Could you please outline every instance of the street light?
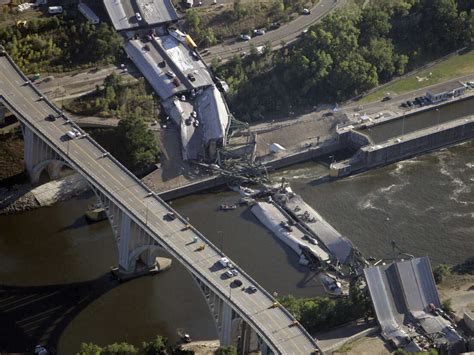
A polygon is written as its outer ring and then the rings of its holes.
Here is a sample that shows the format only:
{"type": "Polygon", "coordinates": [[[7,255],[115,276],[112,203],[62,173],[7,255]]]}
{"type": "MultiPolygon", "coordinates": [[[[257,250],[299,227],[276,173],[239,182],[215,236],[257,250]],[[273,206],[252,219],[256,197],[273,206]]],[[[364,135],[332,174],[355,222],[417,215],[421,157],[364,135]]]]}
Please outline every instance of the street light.
{"type": "Polygon", "coordinates": [[[437,107],[436,109],[437,115],[437,124],[439,127],[440,121],[440,111],[437,107]]]}

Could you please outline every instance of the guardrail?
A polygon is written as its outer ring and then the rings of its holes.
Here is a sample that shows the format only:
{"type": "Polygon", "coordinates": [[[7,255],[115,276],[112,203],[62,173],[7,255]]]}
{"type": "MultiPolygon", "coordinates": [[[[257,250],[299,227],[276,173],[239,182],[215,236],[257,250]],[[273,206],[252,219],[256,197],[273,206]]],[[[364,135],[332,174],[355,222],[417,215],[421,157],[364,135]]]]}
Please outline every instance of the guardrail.
{"type": "MultiPolygon", "coordinates": [[[[199,276],[202,282],[206,284],[212,291],[228,302],[247,323],[252,325],[253,328],[266,343],[275,353],[281,353],[276,344],[267,337],[263,328],[247,314],[240,306],[230,299],[228,299],[225,293],[218,287],[209,281],[207,277],[175,251],[173,247],[164,239],[157,236],[153,230],[146,224],[141,219],[136,212],[126,206],[104,187],[101,182],[88,173],[65,152],[33,124],[28,121],[27,116],[15,107],[11,105],[7,98],[0,95],[0,99],[11,111],[16,113],[33,132],[50,145],[53,150],[64,159],[66,160],[68,164],[79,172],[91,182],[95,184],[97,188],[115,204],[128,213],[130,218],[161,245],[166,245],[168,251],[177,259],[192,273],[199,276]]],[[[109,154],[105,157],[109,159],[130,177],[152,197],[165,209],[169,212],[175,213],[178,219],[186,226],[189,222],[185,219],[176,211],[168,205],[155,193],[116,159],[109,154]]],[[[6,52],[5,55],[12,66],[19,75],[52,110],[63,117],[75,128],[84,134],[84,131],[75,123],[71,120],[48,99],[41,94],[41,93],[21,71],[8,54],[6,52]]],[[[269,299],[269,304],[276,300],[260,285],[253,280],[248,274],[235,264],[237,269],[245,278],[259,289],[261,293],[269,299]]],[[[193,232],[204,242],[218,255],[222,257],[226,255],[214,245],[195,228],[191,227],[193,232]]],[[[107,151],[88,135],[84,138],[103,154],[107,151]]],[[[300,331],[314,343],[314,348],[319,349],[311,335],[299,324],[300,331]]],[[[288,317],[290,321],[294,319],[290,312],[283,307],[278,308],[288,317]]]]}

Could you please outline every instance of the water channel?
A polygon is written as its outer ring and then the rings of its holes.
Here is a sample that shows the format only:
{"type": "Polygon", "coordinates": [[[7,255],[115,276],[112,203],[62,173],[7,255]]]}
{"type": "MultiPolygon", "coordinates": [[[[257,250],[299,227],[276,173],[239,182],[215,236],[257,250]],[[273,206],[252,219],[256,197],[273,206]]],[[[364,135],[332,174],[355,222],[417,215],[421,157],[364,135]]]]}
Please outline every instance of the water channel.
{"type": "MultiPolygon", "coordinates": [[[[395,240],[401,249],[416,256],[428,255],[433,263],[457,263],[474,254],[474,140],[433,153],[330,183],[316,184],[315,179],[327,172],[327,168],[317,163],[307,163],[277,172],[272,177],[278,181],[284,176],[296,191],[337,229],[351,239],[365,256],[387,257],[391,255],[390,241],[395,240]]],[[[29,287],[73,283],[97,279],[106,274],[118,258],[108,221],[88,225],[82,215],[94,197],[87,196],[45,208],[13,216],[0,216],[0,285],[29,287]]],[[[68,325],[60,338],[59,353],[74,354],[81,342],[93,342],[101,344],[124,341],[138,344],[161,333],[176,341],[178,329],[183,329],[195,339],[216,339],[214,327],[206,305],[192,277],[175,261],[171,270],[153,277],[144,277],[114,287],[83,309],[68,325]]],[[[224,212],[217,210],[220,203],[237,201],[238,196],[232,192],[198,194],[174,201],[173,206],[185,216],[189,217],[192,223],[269,291],[277,291],[281,295],[291,293],[297,296],[313,296],[323,294],[322,288],[307,269],[298,265],[296,256],[260,225],[250,212],[245,208],[224,212]]]]}

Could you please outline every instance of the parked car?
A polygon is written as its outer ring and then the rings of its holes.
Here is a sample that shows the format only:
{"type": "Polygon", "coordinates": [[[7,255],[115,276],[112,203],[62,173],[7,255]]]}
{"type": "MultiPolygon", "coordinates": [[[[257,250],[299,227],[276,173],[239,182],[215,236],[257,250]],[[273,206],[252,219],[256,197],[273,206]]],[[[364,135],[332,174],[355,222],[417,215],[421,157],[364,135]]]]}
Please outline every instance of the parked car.
{"type": "Polygon", "coordinates": [[[247,289],[246,289],[248,293],[253,293],[257,292],[257,288],[255,286],[251,285],[252,286],[248,286],[247,289]]]}
{"type": "Polygon", "coordinates": [[[143,51],[150,51],[150,48],[148,44],[145,44],[143,47],[143,51]]]}
{"type": "Polygon", "coordinates": [[[166,77],[167,76],[171,79],[175,78],[175,74],[171,71],[167,71],[166,73],[166,77]]]}
{"type": "Polygon", "coordinates": [[[388,95],[384,97],[383,97],[381,101],[384,102],[391,100],[392,98],[392,97],[388,95]]]}
{"type": "Polygon", "coordinates": [[[304,15],[307,15],[311,14],[311,10],[307,8],[304,8],[302,12],[304,15]]]}
{"type": "Polygon", "coordinates": [[[266,29],[265,28],[261,28],[259,29],[254,29],[253,34],[256,36],[260,36],[265,34],[266,33],[266,29]]]}
{"type": "Polygon", "coordinates": [[[239,39],[245,41],[249,41],[251,38],[252,37],[246,34],[241,34],[239,37],[239,39]]]}
{"type": "Polygon", "coordinates": [[[57,117],[55,115],[51,114],[49,114],[46,118],[46,120],[51,121],[55,121],[57,117]]]}
{"type": "Polygon", "coordinates": [[[195,128],[199,127],[200,122],[198,121],[200,120],[194,120],[193,125],[195,128]]]}
{"type": "Polygon", "coordinates": [[[223,275],[227,278],[231,278],[235,276],[232,272],[231,270],[226,270],[228,271],[225,271],[223,275]]]}
{"type": "Polygon", "coordinates": [[[282,26],[281,25],[279,22],[274,22],[270,24],[270,29],[275,30],[273,29],[277,29],[282,26]]]}
{"type": "Polygon", "coordinates": [[[195,74],[189,73],[187,76],[190,81],[194,82],[196,79],[194,75],[195,74]]]}
{"type": "Polygon", "coordinates": [[[174,77],[173,82],[173,84],[177,87],[179,87],[181,84],[180,80],[176,77],[174,77]]]}
{"type": "Polygon", "coordinates": [[[76,136],[75,132],[71,131],[67,131],[66,134],[66,135],[69,139],[73,139],[77,137],[76,136]]]}
{"type": "Polygon", "coordinates": [[[232,286],[237,287],[243,286],[241,285],[243,284],[241,280],[237,279],[235,279],[234,281],[233,279],[232,286]]]}
{"type": "Polygon", "coordinates": [[[142,21],[142,15],[141,17],[140,13],[137,12],[135,15],[137,21],[142,21]]]}

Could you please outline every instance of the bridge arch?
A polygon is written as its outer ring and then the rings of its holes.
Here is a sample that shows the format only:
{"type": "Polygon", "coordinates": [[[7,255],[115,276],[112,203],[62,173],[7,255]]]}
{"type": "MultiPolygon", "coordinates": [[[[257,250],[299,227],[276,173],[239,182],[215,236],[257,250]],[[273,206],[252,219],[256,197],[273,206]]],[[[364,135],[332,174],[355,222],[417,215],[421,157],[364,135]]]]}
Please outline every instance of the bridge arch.
{"type": "Polygon", "coordinates": [[[30,172],[31,183],[34,184],[39,183],[42,173],[46,172],[50,180],[54,180],[60,178],[62,169],[66,167],[72,169],[70,165],[66,162],[62,160],[58,159],[48,159],[34,165],[30,172]]]}

